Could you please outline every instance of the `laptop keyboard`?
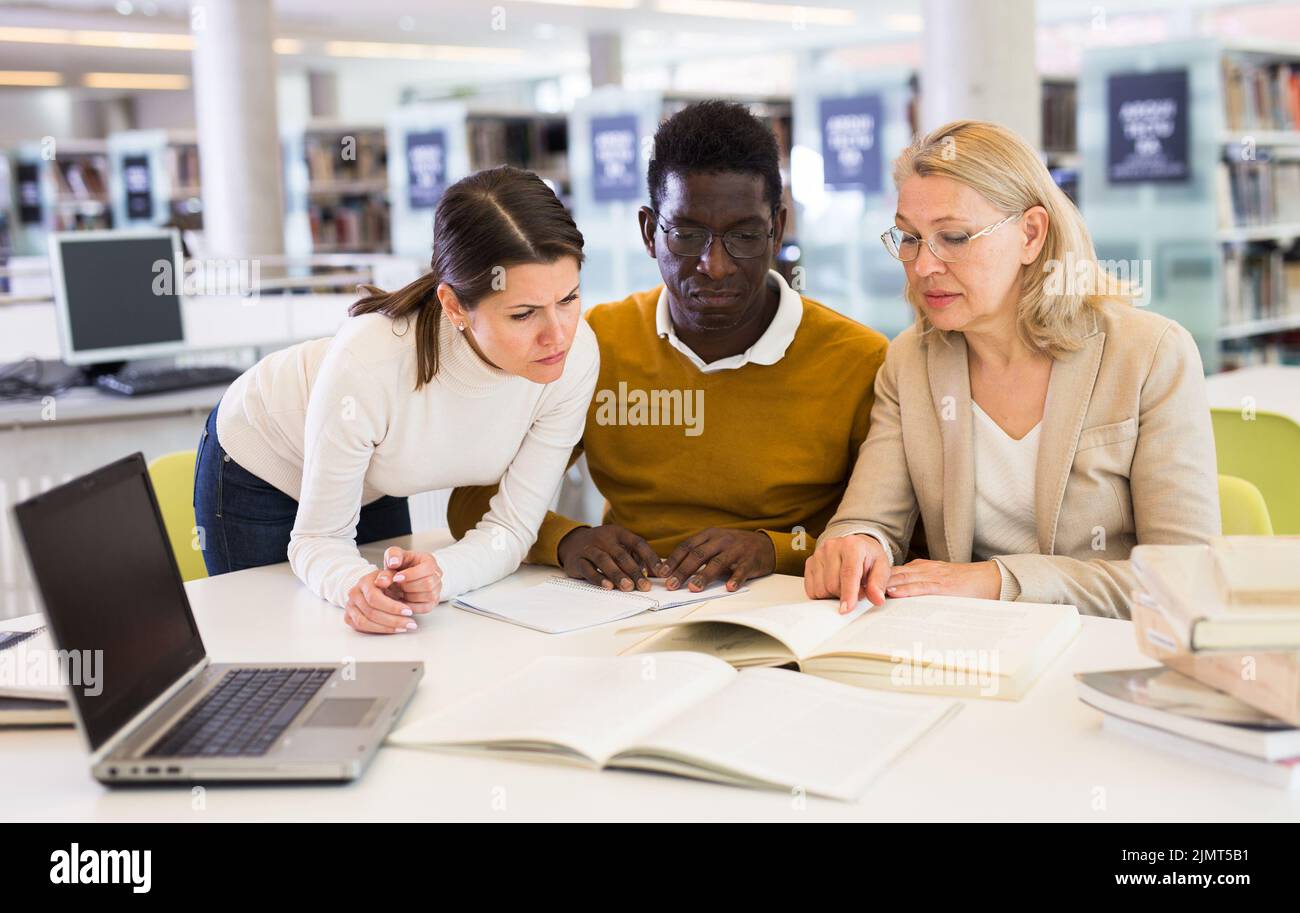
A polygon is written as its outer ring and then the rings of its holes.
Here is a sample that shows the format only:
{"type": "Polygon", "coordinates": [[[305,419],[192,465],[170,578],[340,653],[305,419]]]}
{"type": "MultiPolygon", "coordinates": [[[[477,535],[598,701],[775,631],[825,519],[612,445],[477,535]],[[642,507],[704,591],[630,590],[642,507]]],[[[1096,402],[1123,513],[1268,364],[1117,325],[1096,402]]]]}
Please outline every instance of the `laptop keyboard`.
{"type": "Polygon", "coordinates": [[[332,675],[333,668],[260,668],[231,670],[149,750],[146,757],[178,757],[259,756],[265,754],[307,703],[332,675]]]}

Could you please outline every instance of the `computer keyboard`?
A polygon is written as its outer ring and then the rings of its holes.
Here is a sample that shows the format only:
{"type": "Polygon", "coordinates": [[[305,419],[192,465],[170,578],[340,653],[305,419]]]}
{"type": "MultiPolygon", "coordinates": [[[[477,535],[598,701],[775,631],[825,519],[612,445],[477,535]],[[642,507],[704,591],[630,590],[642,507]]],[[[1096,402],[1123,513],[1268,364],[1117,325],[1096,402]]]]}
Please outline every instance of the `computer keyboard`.
{"type": "Polygon", "coordinates": [[[200,366],[196,367],[180,367],[125,369],[114,374],[104,374],[95,378],[95,384],[101,389],[115,394],[131,396],[161,393],[233,382],[242,372],[236,369],[224,366],[200,366]]]}
{"type": "Polygon", "coordinates": [[[329,668],[269,668],[231,670],[147,752],[147,757],[173,757],[258,756],[265,754],[302,709],[334,672],[329,668]]]}

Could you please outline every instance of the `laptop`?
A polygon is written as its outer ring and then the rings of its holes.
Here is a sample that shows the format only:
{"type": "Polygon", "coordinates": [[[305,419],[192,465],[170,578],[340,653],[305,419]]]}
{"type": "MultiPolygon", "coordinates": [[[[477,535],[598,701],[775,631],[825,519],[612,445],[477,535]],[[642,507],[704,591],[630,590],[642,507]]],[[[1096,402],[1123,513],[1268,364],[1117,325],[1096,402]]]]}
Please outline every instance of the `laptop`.
{"type": "Polygon", "coordinates": [[[14,511],[58,656],[58,674],[65,678],[78,726],[90,745],[92,776],[108,785],[164,782],[350,780],[359,776],[410,700],[423,673],[422,662],[213,664],[206,654],[165,529],[143,455],[136,453],[16,505],[14,511]]]}

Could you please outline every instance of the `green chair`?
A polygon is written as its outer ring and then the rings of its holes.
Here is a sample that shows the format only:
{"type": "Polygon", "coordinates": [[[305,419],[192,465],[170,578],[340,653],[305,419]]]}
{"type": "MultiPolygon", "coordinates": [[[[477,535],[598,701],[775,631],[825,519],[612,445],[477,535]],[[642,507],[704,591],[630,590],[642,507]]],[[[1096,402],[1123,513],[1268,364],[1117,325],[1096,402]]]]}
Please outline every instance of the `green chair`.
{"type": "Polygon", "coordinates": [[[194,547],[196,521],[193,506],[194,475],[196,450],[171,453],[157,458],[148,464],[149,473],[159,504],[168,538],[183,579],[187,581],[204,578],[207,574],[201,551],[194,547]]]}
{"type": "Polygon", "coordinates": [[[1263,497],[1275,533],[1279,535],[1300,534],[1300,425],[1287,416],[1263,411],[1248,416],[1238,409],[1215,408],[1211,411],[1217,454],[1218,473],[1243,479],[1253,484],[1263,497]]]}
{"type": "Polygon", "coordinates": [[[1258,488],[1250,482],[1234,476],[1220,475],[1218,481],[1223,535],[1273,535],[1273,530],[1267,506],[1258,488]]]}

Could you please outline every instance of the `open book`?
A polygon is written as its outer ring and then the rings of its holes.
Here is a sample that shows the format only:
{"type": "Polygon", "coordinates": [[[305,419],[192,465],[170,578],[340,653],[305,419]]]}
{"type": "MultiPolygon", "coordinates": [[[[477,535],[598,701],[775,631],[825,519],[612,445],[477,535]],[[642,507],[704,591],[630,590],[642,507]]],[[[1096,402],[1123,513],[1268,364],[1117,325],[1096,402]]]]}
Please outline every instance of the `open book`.
{"type": "Polygon", "coordinates": [[[729,592],[721,582],[696,594],[686,589],[668,590],[661,579],[651,578],[651,590],[647,592],[606,589],[583,581],[561,576],[551,576],[541,583],[523,587],[493,585],[469,592],[454,600],[453,604],[468,611],[516,624],[546,633],[562,633],[625,619],[643,612],[677,607],[730,596],[745,591],[744,586],[729,592]]]}
{"type": "Polygon", "coordinates": [[[620,657],[543,657],[496,685],[438,713],[402,727],[389,735],[389,744],[577,764],[590,767],[657,771],[747,787],[791,789],[842,800],[857,799],[875,776],[922,735],[961,708],[957,702],[919,696],[872,694],[779,669],[737,671],[721,660],[694,653],[663,653],[620,657]]]}
{"type": "Polygon", "coordinates": [[[682,619],[628,629],[659,632],[623,652],[630,653],[669,650],[701,651],[740,667],[794,664],[803,672],[859,686],[930,693],[1018,700],[1081,628],[1076,607],[943,596],[920,596],[888,600],[878,609],[863,600],[854,611],[840,616],[836,600],[814,600],[729,610],[727,606],[705,606],[682,619]]]}

